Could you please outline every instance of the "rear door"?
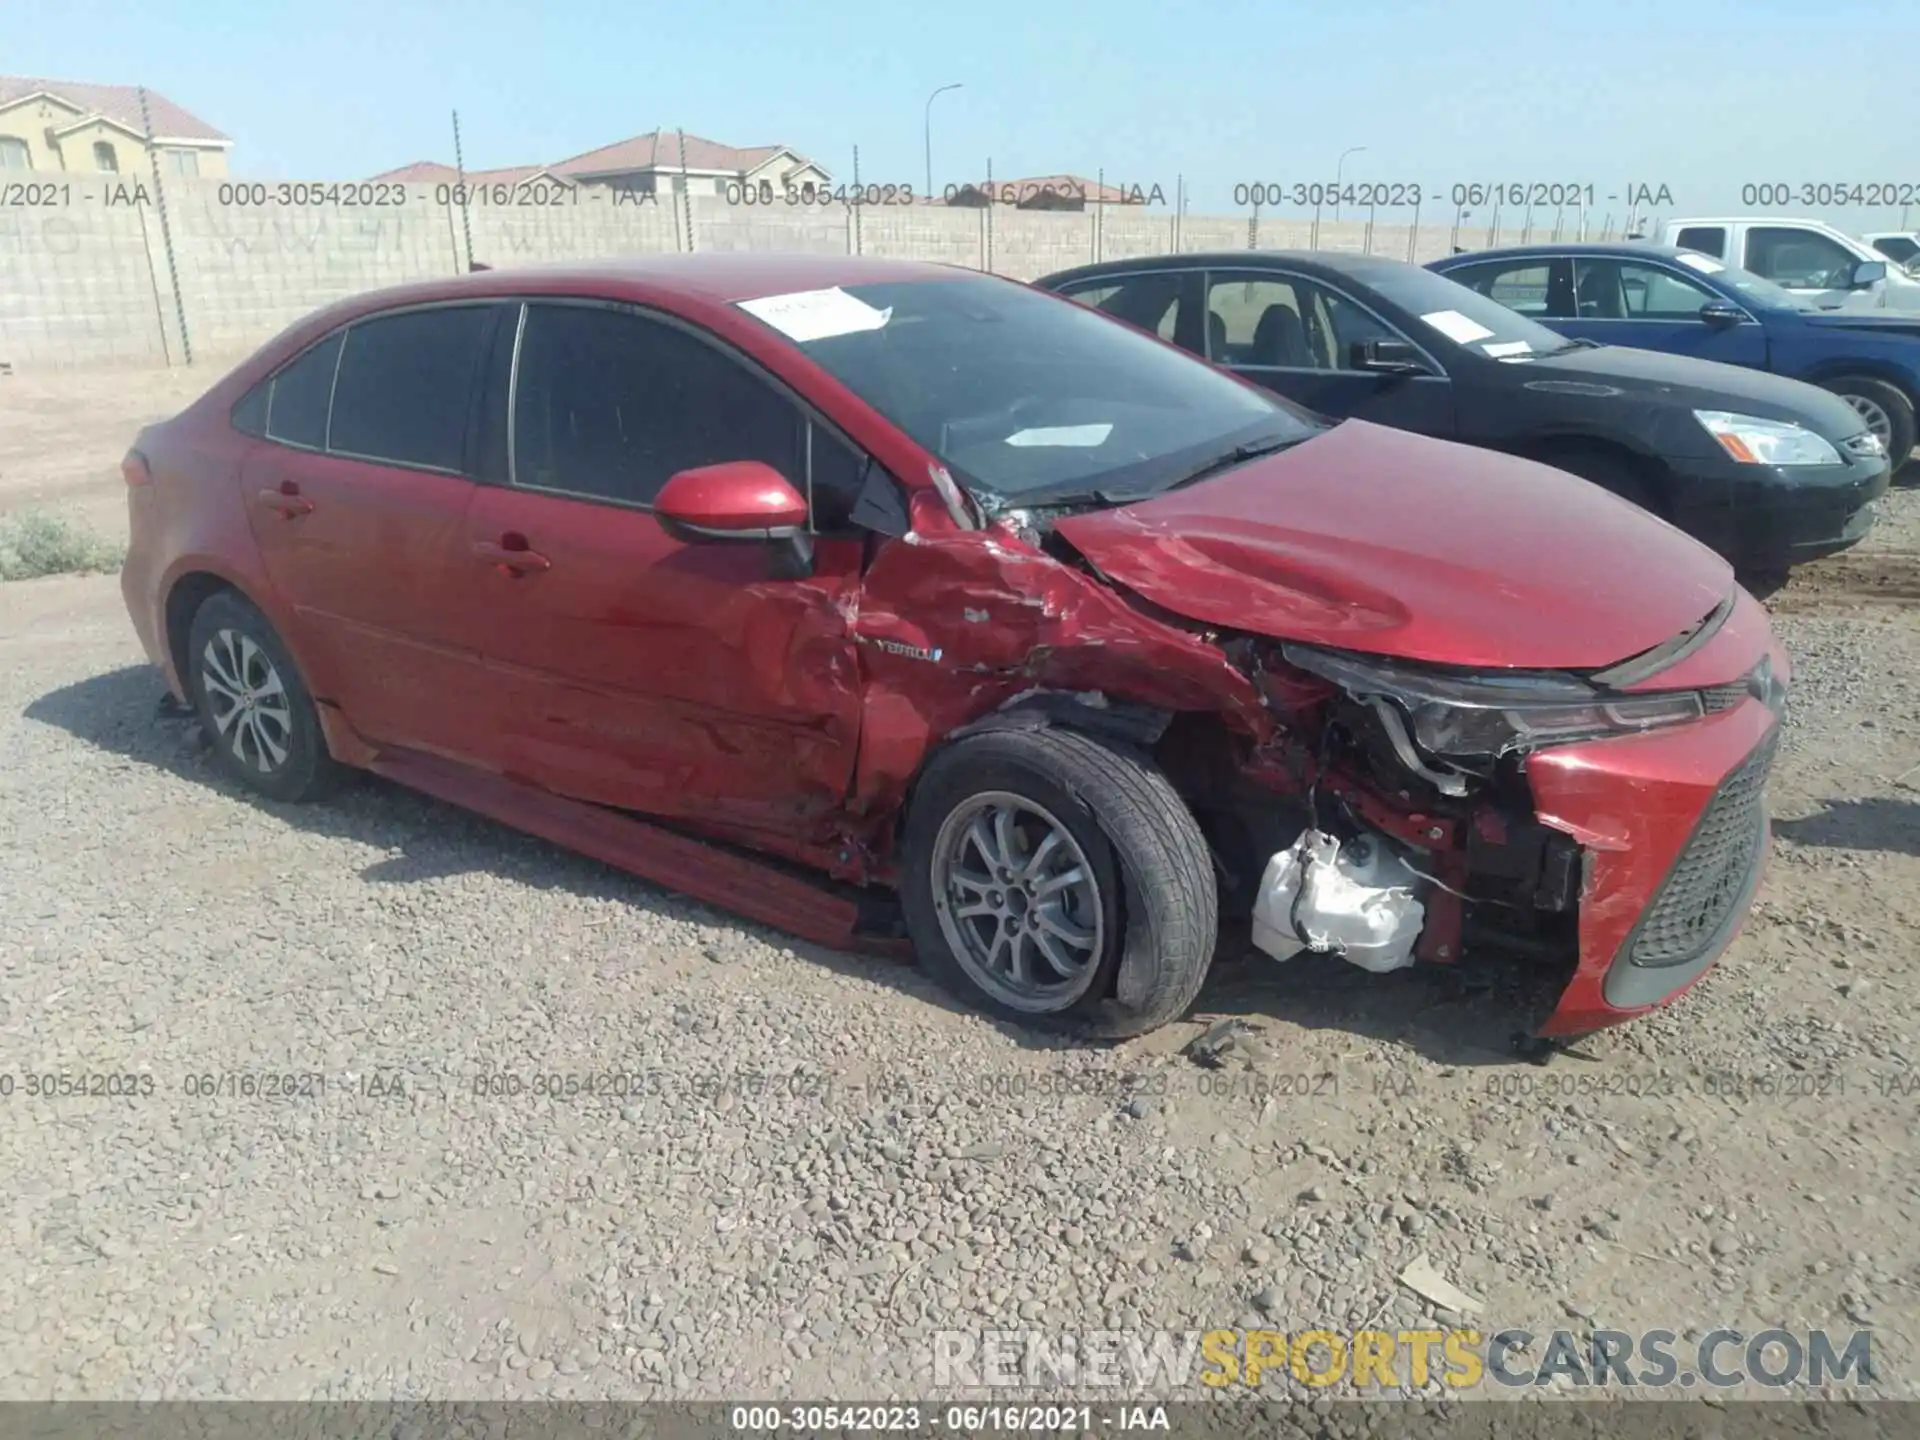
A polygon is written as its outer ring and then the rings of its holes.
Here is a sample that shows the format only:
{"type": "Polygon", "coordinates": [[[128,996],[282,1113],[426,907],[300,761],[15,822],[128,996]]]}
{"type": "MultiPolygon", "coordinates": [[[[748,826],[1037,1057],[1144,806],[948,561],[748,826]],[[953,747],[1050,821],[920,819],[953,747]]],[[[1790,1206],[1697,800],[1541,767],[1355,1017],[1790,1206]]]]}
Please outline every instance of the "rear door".
{"type": "Polygon", "coordinates": [[[482,353],[501,306],[466,304],[384,313],[354,322],[303,353],[269,382],[262,440],[249,454],[242,469],[243,496],[268,577],[292,615],[294,645],[320,699],[338,704],[355,728],[372,740],[473,759],[481,720],[470,702],[478,659],[457,642],[458,586],[466,581],[463,521],[476,485],[470,477],[476,386],[482,353]]]}
{"type": "Polygon", "coordinates": [[[482,654],[501,718],[499,766],[560,794],[619,808],[702,821],[789,838],[822,836],[842,807],[851,779],[860,719],[859,667],[844,611],[860,580],[864,546],[847,517],[868,459],[743,357],[696,329],[655,313],[595,302],[529,301],[519,326],[509,428],[510,484],[481,491],[464,524],[466,644],[482,654]],[[763,543],[683,543],[666,534],[650,510],[659,488],[679,470],[739,459],[769,463],[809,496],[817,540],[813,574],[781,574],[776,551],[763,543]]]}
{"type": "Polygon", "coordinates": [[[1456,433],[1452,385],[1437,360],[1422,345],[1385,320],[1357,294],[1298,274],[1265,269],[1244,271],[1212,270],[1206,273],[1205,307],[1208,358],[1248,379],[1325,415],[1359,419],[1445,438],[1456,433]],[[1426,357],[1429,373],[1418,375],[1380,373],[1359,368],[1359,347],[1372,340],[1401,340],[1426,357]]]}

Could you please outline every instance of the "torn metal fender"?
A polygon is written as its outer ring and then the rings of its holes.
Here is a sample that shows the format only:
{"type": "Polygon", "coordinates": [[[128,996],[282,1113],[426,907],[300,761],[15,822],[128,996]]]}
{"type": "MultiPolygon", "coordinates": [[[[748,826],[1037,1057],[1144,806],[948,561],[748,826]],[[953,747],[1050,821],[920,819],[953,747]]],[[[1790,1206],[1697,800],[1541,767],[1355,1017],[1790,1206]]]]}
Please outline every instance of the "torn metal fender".
{"type": "Polygon", "coordinates": [[[1250,678],[1232,665],[1218,646],[1195,633],[1146,615],[1101,581],[1021,541],[1009,527],[997,524],[981,531],[913,534],[886,544],[870,566],[849,621],[862,664],[864,691],[862,740],[851,804],[854,815],[886,815],[899,805],[930,750],[953,733],[1030,689],[1100,693],[1114,702],[1161,710],[1214,712],[1257,740],[1268,737],[1274,724],[1250,678]]]}

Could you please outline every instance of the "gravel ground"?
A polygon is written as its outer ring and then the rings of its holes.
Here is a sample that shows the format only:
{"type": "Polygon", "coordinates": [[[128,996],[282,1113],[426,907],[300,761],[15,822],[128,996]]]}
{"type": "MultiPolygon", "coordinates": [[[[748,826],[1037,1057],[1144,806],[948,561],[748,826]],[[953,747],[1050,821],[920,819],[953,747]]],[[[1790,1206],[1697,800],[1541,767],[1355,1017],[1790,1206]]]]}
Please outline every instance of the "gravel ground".
{"type": "MultiPolygon", "coordinates": [[[[1777,856],[1753,920],[1726,960],[1683,1003],[1536,1068],[1511,1059],[1505,989],[1435,972],[1372,978],[1337,961],[1225,953],[1193,1019],[1115,1048],[1064,1048],[957,1011],[910,967],[816,950],[377,781],[319,808],[254,801],[218,780],[191,724],[164,718],[112,578],[58,578],[0,587],[0,1062],[0,1152],[11,1244],[0,1249],[0,1398],[870,1398],[930,1391],[930,1333],[998,1327],[1414,1326],[1446,1317],[1395,1279],[1418,1254],[1482,1300],[1485,1329],[1872,1327],[1881,1393],[1912,1395],[1920,1330],[1914,981],[1920,958],[1920,490],[1902,490],[1862,550],[1803,572],[1771,602],[1797,667],[1793,722],[1773,793],[1777,856]],[[132,1095],[30,1095],[30,1075],[138,1075],[132,1095]],[[1224,1017],[1246,1022],[1221,1069],[1202,1068],[1182,1048],[1224,1017]],[[619,1094],[536,1094],[593,1075],[619,1094]]],[[[114,467],[131,431],[206,379],[121,374],[0,380],[0,510],[50,499],[101,527],[124,523],[114,467]]]]}

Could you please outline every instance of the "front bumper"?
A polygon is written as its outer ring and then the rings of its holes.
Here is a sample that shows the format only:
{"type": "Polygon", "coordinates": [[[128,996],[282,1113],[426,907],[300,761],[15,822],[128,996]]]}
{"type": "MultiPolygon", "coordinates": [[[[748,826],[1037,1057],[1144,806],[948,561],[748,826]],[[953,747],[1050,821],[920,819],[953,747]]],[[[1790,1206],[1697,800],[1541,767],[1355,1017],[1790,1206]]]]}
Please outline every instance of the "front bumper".
{"type": "MultiPolygon", "coordinates": [[[[1575,970],[1554,1010],[1537,1030],[1542,1037],[1572,1037],[1622,1022],[1673,1000],[1707,972],[1736,936],[1760,883],[1770,845],[1764,789],[1783,719],[1778,700],[1754,696],[1691,724],[1663,731],[1549,750],[1530,757],[1525,768],[1540,822],[1576,839],[1585,854],[1575,970]]],[[[1776,644],[1771,649],[1774,674],[1785,681],[1788,660],[1776,644]]]]}
{"type": "Polygon", "coordinates": [[[1888,490],[1893,468],[1885,457],[1855,457],[1841,465],[1780,467],[1739,464],[1724,456],[1671,461],[1676,480],[1673,522],[1714,549],[1740,569],[1760,570],[1803,563],[1850,548],[1866,536],[1875,520],[1874,505],[1888,490]]]}

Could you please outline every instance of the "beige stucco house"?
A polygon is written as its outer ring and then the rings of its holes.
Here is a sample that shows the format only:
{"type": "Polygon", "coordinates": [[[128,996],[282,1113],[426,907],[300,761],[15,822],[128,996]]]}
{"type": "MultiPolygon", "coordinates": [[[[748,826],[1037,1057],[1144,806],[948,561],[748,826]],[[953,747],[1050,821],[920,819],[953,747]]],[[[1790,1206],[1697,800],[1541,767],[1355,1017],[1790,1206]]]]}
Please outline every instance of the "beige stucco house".
{"type": "MultiPolygon", "coordinates": [[[[830,186],[832,178],[825,168],[785,146],[732,147],[687,133],[657,131],[623,140],[552,164],[515,166],[464,172],[469,185],[555,183],[600,186],[646,195],[686,194],[725,197],[747,187],[772,202],[785,199],[785,187],[830,186]]],[[[457,178],[454,167],[422,160],[370,178],[383,181],[451,182],[457,178]]]]}
{"type": "Polygon", "coordinates": [[[153,174],[153,157],[157,154],[163,176],[226,177],[231,139],[153,90],[147,91],[147,109],[153,132],[150,141],[143,126],[139,93],[135,87],[59,81],[30,77],[0,76],[0,171],[120,173],[144,180],[153,174]]]}

